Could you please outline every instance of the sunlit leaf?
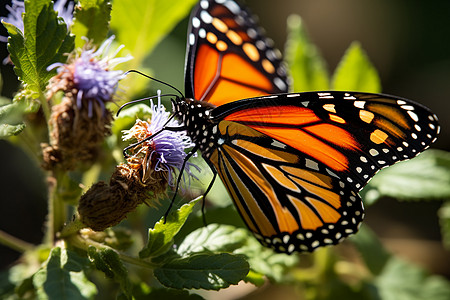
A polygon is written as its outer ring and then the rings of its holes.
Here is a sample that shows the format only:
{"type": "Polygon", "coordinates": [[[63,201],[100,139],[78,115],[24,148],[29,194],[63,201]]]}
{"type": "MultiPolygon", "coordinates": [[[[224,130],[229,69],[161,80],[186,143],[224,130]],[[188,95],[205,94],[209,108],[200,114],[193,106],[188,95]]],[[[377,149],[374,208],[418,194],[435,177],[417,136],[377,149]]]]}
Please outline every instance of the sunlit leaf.
{"type": "Polygon", "coordinates": [[[193,200],[188,203],[183,205],[180,209],[172,211],[168,216],[166,221],[163,217],[160,221],[156,223],[153,229],[149,229],[148,240],[147,245],[140,251],[139,255],[141,258],[154,257],[161,255],[168,251],[173,243],[173,238],[179,231],[184,224],[187,218],[192,211],[194,205],[202,198],[200,197],[193,200]]]}
{"type": "Polygon", "coordinates": [[[428,150],[417,157],[408,161],[398,163],[388,168],[381,170],[370,182],[364,189],[365,197],[371,202],[383,196],[387,196],[400,199],[409,200],[434,199],[442,199],[450,197],[450,153],[444,151],[434,150],[428,150]]]}
{"type": "Polygon", "coordinates": [[[379,76],[375,68],[370,61],[367,55],[358,42],[353,42],[345,53],[337,67],[333,76],[331,86],[332,90],[337,90],[367,92],[377,93],[381,92],[381,85],[379,76]]]}
{"type": "Polygon", "coordinates": [[[57,247],[52,250],[48,260],[45,264],[33,277],[33,283],[37,291],[38,297],[41,299],[93,299],[97,292],[97,290],[94,284],[88,280],[84,273],[83,268],[87,263],[86,259],[78,256],[75,252],[57,247]]]}
{"type": "Polygon", "coordinates": [[[94,44],[99,45],[106,39],[109,29],[109,24],[111,17],[111,2],[107,0],[79,0],[74,10],[74,16],[75,18],[71,30],[76,37],[75,43],[77,47],[81,47],[85,42],[81,37],[85,37],[92,41],[94,44]]]}
{"type": "Polygon", "coordinates": [[[243,255],[235,255],[224,253],[219,254],[194,254],[190,256],[173,260],[155,269],[154,273],[157,279],[165,286],[178,289],[186,288],[187,289],[195,289],[218,290],[236,284],[246,276],[249,270],[249,266],[243,255]]]}

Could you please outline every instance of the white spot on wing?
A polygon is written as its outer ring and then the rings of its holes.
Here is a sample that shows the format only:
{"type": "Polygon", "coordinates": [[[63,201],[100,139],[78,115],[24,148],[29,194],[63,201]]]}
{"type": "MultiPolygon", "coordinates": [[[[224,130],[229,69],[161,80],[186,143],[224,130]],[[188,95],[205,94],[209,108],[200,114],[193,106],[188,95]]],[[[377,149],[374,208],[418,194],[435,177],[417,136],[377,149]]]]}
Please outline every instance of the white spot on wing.
{"type": "Polygon", "coordinates": [[[282,81],[279,77],[275,77],[273,80],[274,84],[281,90],[283,91],[288,89],[287,88],[287,87],[283,80],[282,81]]]}
{"type": "Polygon", "coordinates": [[[355,107],[362,109],[364,108],[366,102],[364,101],[355,101],[354,104],[355,107]]]}
{"type": "Polygon", "coordinates": [[[232,13],[236,15],[240,13],[241,11],[240,7],[238,6],[236,2],[232,1],[225,1],[224,6],[226,6],[232,13]]]}
{"type": "Polygon", "coordinates": [[[274,139],[273,140],[271,144],[272,146],[277,147],[283,149],[287,148],[286,147],[286,145],[274,139]]]}
{"type": "Polygon", "coordinates": [[[203,38],[203,40],[206,36],[206,32],[204,28],[201,28],[199,31],[199,37],[203,38]]]}
{"type": "Polygon", "coordinates": [[[312,160],[306,158],[305,161],[305,163],[306,167],[314,170],[318,171],[319,169],[318,163],[312,160]]]}
{"type": "Polygon", "coordinates": [[[213,18],[212,17],[207,11],[201,11],[200,13],[200,17],[204,23],[210,24],[211,23],[213,18]]]}
{"type": "Polygon", "coordinates": [[[417,115],[417,114],[410,110],[407,111],[408,114],[411,118],[412,119],[416,122],[420,121],[419,120],[418,116],[417,115]]]}
{"type": "Polygon", "coordinates": [[[194,28],[198,28],[200,25],[200,21],[197,17],[193,17],[192,20],[192,25],[194,28]]]}

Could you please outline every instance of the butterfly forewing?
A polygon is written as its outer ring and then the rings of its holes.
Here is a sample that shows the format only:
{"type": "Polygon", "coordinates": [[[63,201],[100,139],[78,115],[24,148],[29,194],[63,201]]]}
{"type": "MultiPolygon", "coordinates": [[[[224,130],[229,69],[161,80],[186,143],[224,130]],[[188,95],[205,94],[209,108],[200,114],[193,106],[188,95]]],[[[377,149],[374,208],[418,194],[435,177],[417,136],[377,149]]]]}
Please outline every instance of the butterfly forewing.
{"type": "Polygon", "coordinates": [[[228,0],[224,1],[202,0],[193,11],[190,24],[190,32],[188,36],[188,48],[187,52],[185,92],[188,98],[209,102],[217,106],[240,99],[285,92],[289,91],[286,71],[281,62],[281,53],[272,47],[272,41],[264,37],[261,29],[257,26],[256,22],[250,13],[234,1],[228,0]]]}
{"type": "Polygon", "coordinates": [[[213,113],[214,118],[232,121],[248,126],[280,142],[289,145],[303,154],[311,157],[327,166],[327,174],[334,174],[358,191],[370,180],[377,171],[396,162],[414,157],[434,142],[439,131],[439,125],[436,116],[423,106],[408,100],[386,95],[363,93],[337,92],[309,93],[275,95],[253,99],[247,99],[215,109],[213,113]]]}

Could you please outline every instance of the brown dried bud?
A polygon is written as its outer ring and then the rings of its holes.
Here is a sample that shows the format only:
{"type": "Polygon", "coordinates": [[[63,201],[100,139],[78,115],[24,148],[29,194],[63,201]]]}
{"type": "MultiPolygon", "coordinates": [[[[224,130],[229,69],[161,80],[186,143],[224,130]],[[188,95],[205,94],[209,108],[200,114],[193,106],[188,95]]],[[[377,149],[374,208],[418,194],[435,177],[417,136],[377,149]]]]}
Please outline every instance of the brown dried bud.
{"type": "Polygon", "coordinates": [[[134,211],[139,204],[144,203],[150,206],[158,204],[158,197],[165,194],[168,183],[164,175],[158,173],[158,177],[146,183],[142,182],[142,165],[130,164],[120,164],[115,170],[110,180],[110,185],[102,182],[93,185],[81,198],[79,202],[78,212],[82,223],[96,231],[102,231],[109,227],[116,225],[124,219],[128,213],[134,211]]]}

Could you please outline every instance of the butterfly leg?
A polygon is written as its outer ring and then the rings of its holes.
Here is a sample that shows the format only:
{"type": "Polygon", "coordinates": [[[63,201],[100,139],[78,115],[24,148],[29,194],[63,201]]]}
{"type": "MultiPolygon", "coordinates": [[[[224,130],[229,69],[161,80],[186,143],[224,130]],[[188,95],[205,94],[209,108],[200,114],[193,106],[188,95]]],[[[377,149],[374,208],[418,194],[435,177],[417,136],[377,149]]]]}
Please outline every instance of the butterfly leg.
{"type": "Polygon", "coordinates": [[[217,176],[217,171],[213,168],[210,169],[213,171],[213,177],[206,190],[203,195],[201,211],[202,213],[202,217],[205,228],[207,225],[205,214],[205,211],[206,197],[210,190],[211,190],[217,176]]]}
{"type": "Polygon", "coordinates": [[[199,147],[197,146],[191,149],[191,150],[186,156],[184,160],[181,169],[180,167],[180,172],[178,176],[175,189],[174,194],[171,201],[169,206],[164,216],[164,223],[166,223],[167,217],[172,207],[179,188],[180,183],[183,176],[183,172],[185,168],[187,161],[195,154],[199,147]]]}

